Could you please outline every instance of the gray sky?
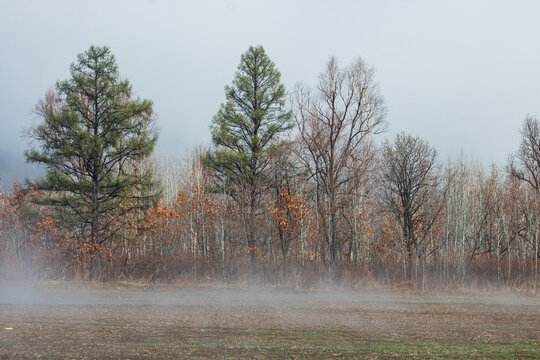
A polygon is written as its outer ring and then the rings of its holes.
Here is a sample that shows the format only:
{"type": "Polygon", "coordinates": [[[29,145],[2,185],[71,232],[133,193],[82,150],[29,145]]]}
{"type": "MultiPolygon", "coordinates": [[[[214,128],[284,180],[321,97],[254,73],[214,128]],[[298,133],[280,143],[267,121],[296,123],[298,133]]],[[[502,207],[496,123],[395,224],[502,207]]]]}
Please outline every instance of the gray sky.
{"type": "Polygon", "coordinates": [[[540,112],[540,1],[436,1],[382,1],[307,1],[278,0],[174,1],[48,1],[0,0],[0,176],[4,185],[35,174],[34,166],[24,164],[23,152],[28,146],[28,140],[21,137],[22,129],[38,122],[31,112],[34,105],[56,81],[68,78],[70,64],[91,45],[108,45],[117,58],[121,74],[130,80],[136,95],[154,100],[160,131],[157,155],[181,156],[199,144],[210,143],[209,124],[224,98],[224,86],[230,83],[243,52],[251,45],[262,44],[282,74],[282,79],[289,90],[298,80],[312,85],[330,55],[336,55],[343,65],[360,56],[374,68],[388,107],[389,131],[382,139],[403,130],[424,138],[436,147],[443,162],[448,156],[457,157],[461,151],[488,165],[493,162],[503,165],[508,154],[518,148],[519,129],[526,114],[538,116],[540,112]]]}

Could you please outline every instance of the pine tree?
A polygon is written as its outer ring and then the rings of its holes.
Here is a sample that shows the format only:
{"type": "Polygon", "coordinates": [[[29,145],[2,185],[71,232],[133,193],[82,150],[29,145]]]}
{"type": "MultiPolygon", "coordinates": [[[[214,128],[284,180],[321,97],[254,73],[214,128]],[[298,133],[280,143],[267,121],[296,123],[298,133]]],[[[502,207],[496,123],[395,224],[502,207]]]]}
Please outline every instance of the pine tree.
{"type": "Polygon", "coordinates": [[[36,105],[36,113],[42,118],[42,122],[30,130],[30,137],[40,145],[38,150],[32,149],[25,152],[27,161],[43,165],[46,169],[45,177],[28,183],[32,187],[45,195],[35,200],[41,204],[52,206],[55,210],[55,214],[74,230],[77,238],[89,242],[103,243],[122,233],[124,225],[123,218],[134,211],[146,209],[158,198],[159,188],[150,169],[143,162],[152,152],[157,139],[157,132],[153,129],[152,102],[146,99],[133,99],[130,81],[120,79],[116,59],[108,47],[91,46],[88,51],[78,55],[77,61],[70,68],[71,78],[57,83],[55,91],[50,91],[45,98],[36,105]]]}
{"type": "Polygon", "coordinates": [[[240,208],[248,247],[254,254],[256,242],[257,213],[269,163],[267,151],[270,145],[274,143],[280,135],[292,128],[291,113],[285,109],[286,90],[284,85],[280,83],[281,74],[266,54],[263,46],[251,47],[243,54],[231,86],[225,86],[226,100],[212,120],[211,129],[213,143],[217,146],[217,150],[207,158],[207,162],[216,172],[223,189],[235,199],[240,208]]]}

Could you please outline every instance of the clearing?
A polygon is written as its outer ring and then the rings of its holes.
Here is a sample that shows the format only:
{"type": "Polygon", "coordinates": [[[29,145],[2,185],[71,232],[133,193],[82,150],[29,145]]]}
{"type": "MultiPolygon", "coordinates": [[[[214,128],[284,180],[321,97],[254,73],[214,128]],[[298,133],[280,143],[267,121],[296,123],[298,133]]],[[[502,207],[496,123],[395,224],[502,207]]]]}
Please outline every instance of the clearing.
{"type": "Polygon", "coordinates": [[[310,291],[184,287],[109,287],[90,285],[69,285],[65,283],[43,283],[24,285],[0,283],[0,359],[34,358],[51,359],[162,358],[277,359],[412,358],[527,359],[540,358],[540,298],[521,296],[500,292],[437,296],[381,290],[344,291],[340,290],[310,291]]]}

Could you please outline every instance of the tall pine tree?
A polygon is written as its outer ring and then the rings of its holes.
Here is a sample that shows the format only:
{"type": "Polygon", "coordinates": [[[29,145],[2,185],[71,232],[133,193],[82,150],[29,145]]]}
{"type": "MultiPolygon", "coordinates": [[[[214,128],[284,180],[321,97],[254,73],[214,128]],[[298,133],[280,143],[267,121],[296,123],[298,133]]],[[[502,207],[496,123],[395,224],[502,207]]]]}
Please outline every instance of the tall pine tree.
{"type": "Polygon", "coordinates": [[[292,128],[291,113],[285,109],[286,90],[284,85],[280,83],[281,74],[266,54],[263,46],[251,47],[241,56],[241,60],[231,86],[225,86],[226,100],[212,120],[211,129],[213,143],[217,146],[217,150],[208,157],[208,164],[215,169],[223,191],[231,195],[239,206],[248,247],[253,255],[255,253],[258,212],[262,193],[264,188],[269,163],[267,151],[280,135],[292,128]]]}
{"type": "Polygon", "coordinates": [[[29,183],[33,188],[41,191],[45,195],[37,199],[40,204],[53,206],[55,213],[71,226],[77,238],[84,241],[103,243],[122,233],[125,222],[121,219],[134,211],[146,209],[159,196],[159,190],[152,171],[142,163],[152,152],[157,139],[157,132],[153,129],[152,102],[146,99],[133,99],[130,82],[120,78],[115,57],[108,47],[91,46],[88,51],[78,55],[77,61],[70,66],[71,78],[56,84],[56,91],[52,91],[35,107],[43,122],[30,130],[30,137],[39,143],[39,149],[33,149],[25,152],[27,161],[44,165],[46,169],[46,177],[29,183]]]}

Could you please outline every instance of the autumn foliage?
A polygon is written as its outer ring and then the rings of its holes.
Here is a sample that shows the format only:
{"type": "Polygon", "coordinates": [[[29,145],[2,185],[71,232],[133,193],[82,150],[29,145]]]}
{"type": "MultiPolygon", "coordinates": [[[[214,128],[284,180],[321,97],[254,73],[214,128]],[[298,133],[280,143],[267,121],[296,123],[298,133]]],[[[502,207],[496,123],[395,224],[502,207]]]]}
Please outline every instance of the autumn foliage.
{"type": "Polygon", "coordinates": [[[167,281],[183,280],[196,281],[245,281],[255,276],[260,281],[273,284],[282,282],[296,286],[315,286],[322,281],[336,281],[352,285],[374,280],[398,284],[398,288],[418,288],[457,284],[505,284],[524,287],[537,271],[535,258],[529,254],[536,249],[539,232],[539,203],[533,192],[522,184],[488,176],[464,183],[463,195],[459,178],[449,178],[445,208],[428,232],[422,222],[416,221],[413,228],[419,245],[414,255],[413,280],[405,282],[408,273],[406,244],[399,222],[373,199],[359,207],[351,207],[339,221],[337,260],[329,273],[328,250],[324,239],[320,212],[316,211],[316,199],[313,192],[283,187],[277,195],[267,194],[257,224],[264,237],[258,239],[255,246],[248,248],[243,240],[242,220],[233,202],[222,194],[211,192],[209,176],[196,176],[200,180],[180,183],[173,199],[143,211],[130,211],[125,218],[115,220],[114,228],[119,229],[110,242],[78,237],[77,229],[68,225],[49,207],[38,205],[32,200],[42,194],[15,186],[8,193],[0,193],[0,268],[4,276],[15,270],[27,269],[36,278],[167,281]],[[488,214],[487,220],[474,214],[488,214]],[[462,195],[463,202],[453,202],[462,195]]]}

